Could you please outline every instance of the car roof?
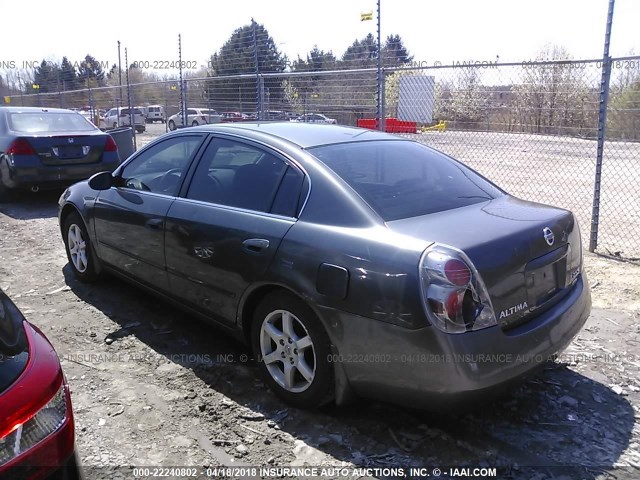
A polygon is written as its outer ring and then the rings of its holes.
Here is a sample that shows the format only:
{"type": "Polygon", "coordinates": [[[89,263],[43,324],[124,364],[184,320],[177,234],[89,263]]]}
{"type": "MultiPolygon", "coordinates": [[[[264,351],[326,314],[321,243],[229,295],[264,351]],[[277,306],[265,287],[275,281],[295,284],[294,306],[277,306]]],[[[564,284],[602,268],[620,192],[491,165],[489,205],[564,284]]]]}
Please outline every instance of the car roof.
{"type": "Polygon", "coordinates": [[[76,113],[78,112],[68,109],[57,108],[35,107],[9,107],[1,106],[0,111],[22,113],[27,113],[31,112],[33,113],[37,112],[56,113],[76,113]]]}
{"type": "Polygon", "coordinates": [[[212,124],[199,127],[190,127],[190,131],[204,131],[220,133],[243,134],[249,136],[265,135],[282,139],[297,145],[302,148],[309,148],[322,145],[377,140],[393,140],[400,141],[406,139],[378,131],[347,126],[314,124],[290,122],[241,122],[239,123],[212,124]],[[250,135],[253,133],[258,135],[250,135]]]}

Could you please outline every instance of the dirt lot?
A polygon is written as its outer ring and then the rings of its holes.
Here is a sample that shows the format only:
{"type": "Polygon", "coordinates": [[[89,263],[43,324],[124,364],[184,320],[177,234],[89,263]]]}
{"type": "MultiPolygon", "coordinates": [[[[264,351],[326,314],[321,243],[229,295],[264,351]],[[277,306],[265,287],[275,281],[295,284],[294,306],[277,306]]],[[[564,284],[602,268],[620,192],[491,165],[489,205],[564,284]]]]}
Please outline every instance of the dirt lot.
{"type": "Polygon", "coordinates": [[[363,400],[350,407],[310,413],[288,408],[276,399],[258,379],[257,370],[244,346],[160,301],[112,278],[91,286],[76,282],[70,275],[57,224],[55,194],[26,195],[0,207],[0,286],[11,296],[32,323],[40,327],[56,346],[71,386],[77,425],[77,447],[88,478],[132,478],[131,466],[219,465],[396,467],[402,465],[441,466],[509,466],[501,478],[614,478],[637,479],[640,473],[640,267],[588,255],[584,262],[593,286],[594,309],[586,327],[561,359],[502,399],[466,415],[434,415],[363,400]],[[557,467],[572,466],[566,473],[557,467]]]}

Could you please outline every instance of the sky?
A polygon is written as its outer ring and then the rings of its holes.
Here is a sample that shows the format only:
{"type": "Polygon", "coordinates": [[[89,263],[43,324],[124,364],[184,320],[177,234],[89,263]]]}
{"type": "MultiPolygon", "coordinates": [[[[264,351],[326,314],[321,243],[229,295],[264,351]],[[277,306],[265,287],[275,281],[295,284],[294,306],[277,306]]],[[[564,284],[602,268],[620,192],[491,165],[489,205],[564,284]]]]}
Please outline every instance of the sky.
{"type": "MultiPolygon", "coordinates": [[[[176,60],[178,52],[178,33],[182,34],[183,59],[205,65],[212,53],[219,49],[235,29],[250,22],[252,17],[267,28],[280,50],[293,60],[299,55],[303,57],[315,45],[324,50],[331,50],[338,58],[354,40],[376,30],[376,0],[324,0],[320,1],[266,0],[192,0],[179,2],[110,0],[106,2],[31,0],[26,3],[7,0],[0,0],[0,17],[3,40],[0,44],[0,69],[12,60],[18,68],[26,62],[48,59],[60,61],[63,55],[78,63],[89,53],[102,62],[117,63],[117,41],[121,41],[123,64],[125,46],[130,64],[133,60],[153,62],[176,60]],[[374,21],[360,22],[360,13],[374,11],[374,21]]],[[[444,65],[462,61],[495,61],[498,55],[500,62],[531,60],[546,43],[563,45],[575,59],[602,58],[608,0],[445,0],[381,0],[381,28],[383,38],[390,34],[399,34],[415,60],[431,66],[436,61],[444,65]]],[[[633,49],[640,55],[640,0],[616,0],[610,54],[617,56],[627,55],[633,49]]]]}

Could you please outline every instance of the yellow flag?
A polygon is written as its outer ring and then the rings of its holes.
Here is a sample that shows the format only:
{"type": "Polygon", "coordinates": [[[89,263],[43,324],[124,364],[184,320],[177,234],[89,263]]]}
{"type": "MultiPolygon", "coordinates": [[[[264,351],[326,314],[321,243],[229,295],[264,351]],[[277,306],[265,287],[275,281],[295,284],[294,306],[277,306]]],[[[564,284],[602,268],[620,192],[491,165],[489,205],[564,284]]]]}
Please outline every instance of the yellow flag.
{"type": "Polygon", "coordinates": [[[4,103],[9,104],[11,101],[11,97],[9,96],[4,96],[4,103]]]}
{"type": "Polygon", "coordinates": [[[373,18],[373,13],[371,10],[370,12],[362,13],[361,14],[361,21],[365,21],[372,20],[373,18]]]}

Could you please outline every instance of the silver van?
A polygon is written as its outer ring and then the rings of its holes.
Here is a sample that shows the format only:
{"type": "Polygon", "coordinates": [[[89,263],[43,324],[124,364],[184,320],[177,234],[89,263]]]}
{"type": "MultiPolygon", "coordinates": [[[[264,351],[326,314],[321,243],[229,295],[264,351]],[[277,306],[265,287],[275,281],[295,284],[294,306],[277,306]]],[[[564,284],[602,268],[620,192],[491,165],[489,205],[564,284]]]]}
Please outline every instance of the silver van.
{"type": "Polygon", "coordinates": [[[150,105],[146,107],[146,114],[147,112],[146,121],[148,123],[153,123],[157,121],[164,123],[166,122],[166,115],[164,107],[160,105],[150,105]]]}

